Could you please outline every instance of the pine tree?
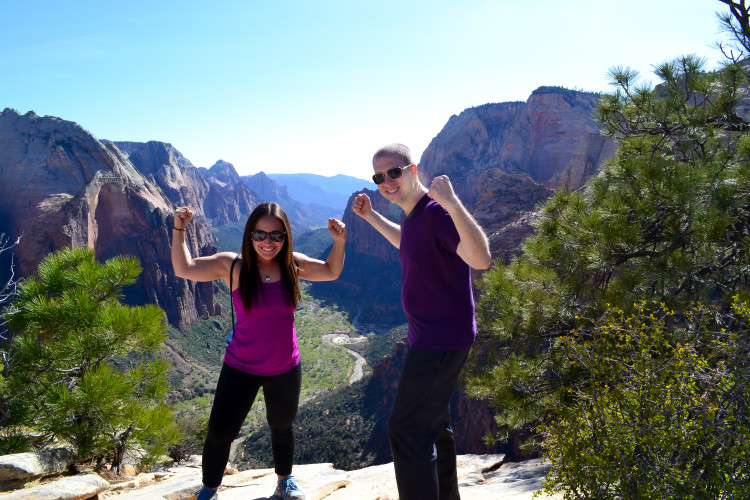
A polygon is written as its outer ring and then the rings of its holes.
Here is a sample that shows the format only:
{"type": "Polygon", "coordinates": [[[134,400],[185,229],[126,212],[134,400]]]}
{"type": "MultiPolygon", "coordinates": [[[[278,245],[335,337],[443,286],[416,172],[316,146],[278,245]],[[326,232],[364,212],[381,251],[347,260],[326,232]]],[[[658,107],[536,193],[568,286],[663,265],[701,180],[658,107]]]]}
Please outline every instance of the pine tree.
{"type": "Polygon", "coordinates": [[[168,387],[165,373],[169,365],[152,355],[166,338],[163,311],[156,306],[130,307],[120,303],[123,287],[134,282],[141,270],[137,259],[130,257],[116,257],[98,264],[91,249],[65,249],[47,256],[39,266],[37,276],[25,279],[19,285],[17,298],[5,312],[7,326],[14,334],[10,350],[12,356],[5,387],[8,418],[3,424],[6,437],[31,432],[35,434],[35,441],[42,444],[58,440],[71,443],[80,459],[112,457],[115,466],[120,466],[126,446],[136,444],[145,463],[163,453],[176,436],[173,416],[163,400],[168,387]]]}
{"type": "MultiPolygon", "coordinates": [[[[575,338],[596,339],[599,331],[591,325],[615,310],[624,317],[671,310],[668,335],[688,327],[686,318],[696,303],[707,303],[719,318],[730,313],[735,296],[741,305],[747,298],[750,265],[750,125],[748,121],[748,65],[742,59],[743,47],[749,47],[748,10],[744,3],[722,1],[734,8],[721,20],[736,37],[733,52],[721,47],[731,57],[715,71],[707,71],[704,61],[689,54],[654,68],[660,85],[638,84],[638,74],[626,68],[614,68],[610,75],[616,92],[602,97],[596,115],[604,134],[617,141],[617,153],[580,192],[559,191],[542,207],[535,234],[523,242],[521,255],[506,266],[499,266],[484,275],[478,310],[481,332],[466,373],[468,388],[473,396],[491,399],[499,412],[498,421],[508,429],[534,432],[539,424],[555,422],[567,408],[575,407],[587,393],[581,391],[593,370],[573,360],[583,347],[575,338]]],[[[742,333],[736,342],[747,342],[742,333]]],[[[701,356],[709,352],[695,347],[701,356]]]]}

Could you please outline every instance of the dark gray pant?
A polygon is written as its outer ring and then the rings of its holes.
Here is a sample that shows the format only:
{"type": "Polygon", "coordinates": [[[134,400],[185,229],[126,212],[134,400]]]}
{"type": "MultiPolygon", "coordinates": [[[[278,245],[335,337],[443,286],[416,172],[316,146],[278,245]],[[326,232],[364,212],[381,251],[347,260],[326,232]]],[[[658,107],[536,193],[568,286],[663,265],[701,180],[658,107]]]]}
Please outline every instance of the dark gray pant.
{"type": "Polygon", "coordinates": [[[228,459],[232,441],[236,438],[261,386],[266,404],[267,419],[271,432],[272,448],[276,474],[289,475],[292,471],[294,448],[294,438],[292,424],[298,409],[301,380],[301,366],[299,365],[287,372],[276,376],[256,376],[235,369],[224,364],[221,371],[209,420],[207,436],[203,451],[202,463],[204,487],[216,488],[220,485],[228,459]]]}
{"type": "Polygon", "coordinates": [[[462,368],[470,350],[448,351],[436,351],[410,347],[407,353],[392,411],[388,430],[400,500],[456,500],[460,498],[457,479],[455,442],[450,424],[450,400],[462,368]]]}

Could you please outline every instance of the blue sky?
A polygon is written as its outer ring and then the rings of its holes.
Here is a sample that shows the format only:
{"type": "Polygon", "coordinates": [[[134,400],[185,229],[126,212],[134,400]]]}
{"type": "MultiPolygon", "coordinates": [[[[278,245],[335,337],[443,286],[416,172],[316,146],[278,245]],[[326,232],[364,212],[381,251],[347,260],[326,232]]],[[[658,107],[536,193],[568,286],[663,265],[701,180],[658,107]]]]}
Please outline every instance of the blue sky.
{"type": "Polygon", "coordinates": [[[242,176],[258,172],[340,174],[369,178],[372,152],[387,142],[404,142],[418,157],[453,114],[486,103],[524,100],[540,85],[555,85],[592,91],[610,91],[606,74],[613,66],[627,66],[640,71],[645,80],[653,80],[652,66],[689,52],[707,58],[712,68],[720,56],[713,44],[721,37],[714,12],[727,10],[718,0],[568,0],[360,1],[356,0],[134,1],[123,2],[0,0],[0,110],[6,107],[73,120],[100,139],[139,141],[156,140],[171,143],[197,166],[209,167],[220,158],[233,164],[242,176]]]}

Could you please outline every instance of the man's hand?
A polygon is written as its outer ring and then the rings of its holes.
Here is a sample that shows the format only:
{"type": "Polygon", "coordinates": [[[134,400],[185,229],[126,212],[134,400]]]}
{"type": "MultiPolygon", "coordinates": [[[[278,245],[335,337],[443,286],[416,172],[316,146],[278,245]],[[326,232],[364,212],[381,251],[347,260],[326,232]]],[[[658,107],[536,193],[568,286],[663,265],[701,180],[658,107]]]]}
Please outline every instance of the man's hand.
{"type": "Polygon", "coordinates": [[[446,175],[440,175],[433,179],[430,185],[427,195],[447,210],[453,205],[460,203],[454,191],[451,183],[449,179],[446,175]]]}
{"type": "Polygon", "coordinates": [[[372,214],[372,204],[367,194],[361,193],[355,199],[352,206],[354,213],[365,219],[372,214]]]}

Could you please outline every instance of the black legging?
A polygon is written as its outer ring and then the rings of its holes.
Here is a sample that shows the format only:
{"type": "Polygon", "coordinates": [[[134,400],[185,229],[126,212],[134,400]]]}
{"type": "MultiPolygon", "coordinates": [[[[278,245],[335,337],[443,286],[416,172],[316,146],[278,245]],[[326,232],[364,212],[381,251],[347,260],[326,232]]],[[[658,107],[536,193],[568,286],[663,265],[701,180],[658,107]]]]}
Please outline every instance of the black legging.
{"type": "Polygon", "coordinates": [[[271,430],[272,449],[276,473],[280,475],[291,475],[294,450],[294,438],[292,424],[297,412],[301,385],[301,366],[299,365],[287,372],[276,376],[255,376],[223,364],[217,386],[208,426],[208,433],[203,450],[202,465],[204,487],[216,488],[220,485],[229,456],[232,441],[236,438],[261,386],[262,386],[267,413],[267,421],[271,430]]]}

